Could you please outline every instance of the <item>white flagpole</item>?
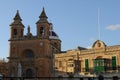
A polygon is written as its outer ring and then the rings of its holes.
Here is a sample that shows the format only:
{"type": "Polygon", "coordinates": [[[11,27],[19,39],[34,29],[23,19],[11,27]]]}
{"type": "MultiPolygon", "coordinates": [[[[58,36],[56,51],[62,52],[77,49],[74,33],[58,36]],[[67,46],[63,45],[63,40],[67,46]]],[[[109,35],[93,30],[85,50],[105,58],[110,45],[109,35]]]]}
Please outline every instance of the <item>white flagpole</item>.
{"type": "Polygon", "coordinates": [[[100,33],[101,35],[100,30],[100,9],[98,7],[98,37],[100,41],[100,35],[101,37],[100,33]]]}

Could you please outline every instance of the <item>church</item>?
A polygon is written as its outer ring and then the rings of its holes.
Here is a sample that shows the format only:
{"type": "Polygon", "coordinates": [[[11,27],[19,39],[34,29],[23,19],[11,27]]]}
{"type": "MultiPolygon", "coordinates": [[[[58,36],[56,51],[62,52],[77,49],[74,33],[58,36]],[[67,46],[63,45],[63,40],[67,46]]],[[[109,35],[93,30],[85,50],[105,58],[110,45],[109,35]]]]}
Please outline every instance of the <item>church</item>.
{"type": "Polygon", "coordinates": [[[30,26],[27,27],[27,34],[24,35],[24,29],[25,27],[20,16],[20,14],[18,10],[14,18],[13,17],[13,21],[10,25],[10,37],[9,41],[10,45],[10,50],[8,59],[9,59],[7,64],[6,62],[6,69],[2,69],[7,71],[3,71],[3,75],[5,76],[12,77],[22,76],[23,77],[51,77],[53,72],[53,53],[60,52],[61,50],[61,41],[58,36],[53,29],[52,23],[51,23],[46,19],[48,18],[45,12],[44,7],[39,17],[39,19],[40,20],[36,21],[36,35],[32,35],[32,33],[30,31],[30,26]]]}
{"type": "Polygon", "coordinates": [[[10,37],[9,41],[10,45],[10,50],[8,60],[8,62],[0,61],[0,72],[3,76],[8,77],[97,77],[100,75],[104,77],[120,77],[120,45],[108,46],[102,41],[100,40],[96,40],[93,44],[92,48],[90,49],[85,48],[78,46],[78,48],[70,50],[65,51],[61,51],[61,40],[60,40],[58,35],[57,34],[53,29],[53,27],[52,23],[47,20],[48,18],[44,9],[44,7],[37,22],[36,20],[36,35],[33,35],[30,30],[30,26],[28,24],[27,30],[27,34],[24,34],[24,29],[25,27],[20,16],[20,14],[18,10],[14,18],[13,17],[13,21],[10,25],[10,37]]]}

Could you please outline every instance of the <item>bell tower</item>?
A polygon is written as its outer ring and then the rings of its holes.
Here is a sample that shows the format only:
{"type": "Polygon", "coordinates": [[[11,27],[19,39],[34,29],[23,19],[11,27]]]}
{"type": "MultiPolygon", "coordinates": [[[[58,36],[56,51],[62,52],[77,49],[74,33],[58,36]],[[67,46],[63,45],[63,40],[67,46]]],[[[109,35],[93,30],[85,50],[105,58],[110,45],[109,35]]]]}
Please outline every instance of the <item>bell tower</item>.
{"type": "Polygon", "coordinates": [[[18,67],[17,69],[18,64],[20,61],[18,57],[20,48],[18,44],[21,42],[24,37],[24,33],[23,35],[24,31],[24,25],[22,24],[22,20],[20,16],[18,9],[17,12],[14,18],[12,19],[14,20],[10,25],[10,34],[11,32],[10,36],[10,40],[9,38],[10,44],[10,54],[8,58],[9,60],[9,69],[8,73],[9,71],[9,76],[13,76],[14,77],[19,75],[17,75],[18,71],[18,67]]]}
{"type": "Polygon", "coordinates": [[[10,39],[15,39],[22,38],[23,37],[24,27],[24,26],[21,21],[22,21],[22,20],[19,14],[19,13],[18,9],[17,12],[13,20],[15,20],[10,24],[11,28],[11,35],[10,39]]]}
{"type": "Polygon", "coordinates": [[[47,18],[44,8],[43,7],[43,12],[42,10],[40,17],[39,15],[39,19],[36,24],[37,26],[37,37],[40,38],[49,38],[49,32],[50,28],[49,23],[47,20],[48,16],[47,18]]]}

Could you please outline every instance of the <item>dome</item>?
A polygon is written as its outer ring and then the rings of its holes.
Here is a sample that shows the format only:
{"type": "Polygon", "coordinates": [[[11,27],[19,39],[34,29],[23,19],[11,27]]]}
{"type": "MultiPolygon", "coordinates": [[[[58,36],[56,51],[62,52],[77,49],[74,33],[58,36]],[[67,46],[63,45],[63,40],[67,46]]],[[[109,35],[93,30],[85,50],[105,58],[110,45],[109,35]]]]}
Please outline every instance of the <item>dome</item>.
{"type": "Polygon", "coordinates": [[[96,40],[98,41],[95,41],[92,47],[95,48],[105,48],[106,46],[106,44],[102,41],[100,40],[96,40]]]}
{"type": "Polygon", "coordinates": [[[49,35],[50,39],[59,39],[58,35],[52,30],[50,32],[50,37],[49,35]]]}
{"type": "Polygon", "coordinates": [[[50,36],[54,36],[58,37],[56,33],[53,31],[51,31],[52,35],[50,36]]]}

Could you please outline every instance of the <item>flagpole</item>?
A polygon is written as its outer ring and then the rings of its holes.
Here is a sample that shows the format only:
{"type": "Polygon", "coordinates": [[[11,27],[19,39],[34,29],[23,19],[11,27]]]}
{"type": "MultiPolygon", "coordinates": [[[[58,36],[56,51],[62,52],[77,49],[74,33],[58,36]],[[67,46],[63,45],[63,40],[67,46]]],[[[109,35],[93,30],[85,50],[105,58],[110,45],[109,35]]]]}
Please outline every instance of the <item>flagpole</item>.
{"type": "Polygon", "coordinates": [[[100,8],[98,8],[98,39],[100,40],[101,35],[99,34],[101,34],[100,31],[100,8]]]}

